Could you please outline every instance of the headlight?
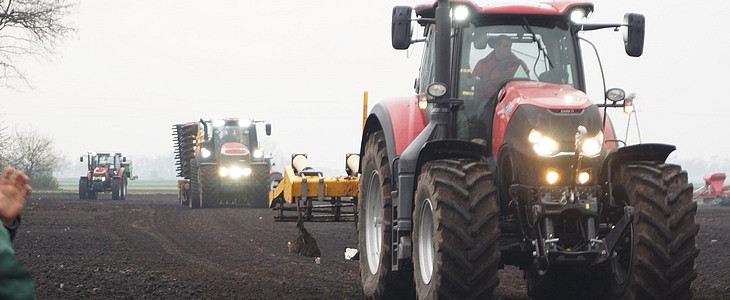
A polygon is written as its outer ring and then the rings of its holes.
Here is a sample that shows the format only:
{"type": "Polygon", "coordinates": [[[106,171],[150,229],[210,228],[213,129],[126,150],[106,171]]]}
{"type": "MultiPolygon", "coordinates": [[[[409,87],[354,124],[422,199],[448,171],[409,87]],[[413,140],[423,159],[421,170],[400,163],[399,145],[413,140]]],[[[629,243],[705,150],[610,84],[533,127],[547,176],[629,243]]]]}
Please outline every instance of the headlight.
{"type": "Polygon", "coordinates": [[[603,135],[600,131],[596,136],[587,138],[582,142],[581,147],[581,151],[584,156],[594,157],[600,154],[602,148],[603,140],[603,135]]]}
{"type": "Polygon", "coordinates": [[[556,141],[549,137],[543,135],[538,131],[533,129],[530,133],[528,137],[528,141],[533,144],[533,149],[538,155],[543,156],[551,156],[557,153],[559,145],[556,141]]]}
{"type": "Polygon", "coordinates": [[[217,128],[223,127],[225,125],[225,121],[221,119],[217,119],[212,121],[212,125],[217,128]]]}
{"type": "Polygon", "coordinates": [[[251,125],[251,120],[247,119],[241,119],[240,121],[239,119],[238,125],[241,127],[247,128],[248,127],[251,125]]]}
{"type": "Polygon", "coordinates": [[[551,185],[555,184],[559,179],[560,178],[559,173],[553,170],[551,170],[546,173],[546,181],[551,185]]]}
{"type": "Polygon", "coordinates": [[[219,174],[221,177],[225,177],[229,175],[230,173],[229,169],[225,167],[221,167],[219,170],[219,174]]]}
{"type": "Polygon", "coordinates": [[[244,176],[248,176],[251,175],[252,171],[251,168],[244,168],[242,171],[242,172],[244,176]]]}
{"type": "Polygon", "coordinates": [[[586,184],[590,179],[591,177],[589,172],[584,171],[579,173],[577,179],[579,184],[586,184]]]}
{"type": "Polygon", "coordinates": [[[211,156],[211,151],[205,148],[201,148],[201,154],[203,158],[207,158],[211,156]]]}
{"type": "Polygon", "coordinates": [[[264,153],[261,149],[255,149],[253,153],[253,157],[259,159],[263,157],[264,153]]]}

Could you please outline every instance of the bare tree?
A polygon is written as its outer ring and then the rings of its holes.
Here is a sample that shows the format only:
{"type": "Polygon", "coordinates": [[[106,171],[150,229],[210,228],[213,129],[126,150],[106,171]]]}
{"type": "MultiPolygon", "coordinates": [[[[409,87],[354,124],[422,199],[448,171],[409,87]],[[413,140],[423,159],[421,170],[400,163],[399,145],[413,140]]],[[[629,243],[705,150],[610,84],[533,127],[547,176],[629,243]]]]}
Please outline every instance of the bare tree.
{"type": "Polygon", "coordinates": [[[26,173],[31,179],[31,183],[34,188],[57,188],[58,184],[52,173],[58,169],[62,161],[62,156],[55,150],[55,142],[53,138],[42,134],[33,130],[24,131],[16,130],[10,147],[9,160],[10,164],[26,173]]]}
{"type": "Polygon", "coordinates": [[[6,124],[4,123],[3,119],[4,115],[0,112],[0,170],[1,170],[8,165],[8,157],[10,145],[10,137],[7,130],[8,128],[6,124]]]}
{"type": "Polygon", "coordinates": [[[24,56],[46,55],[52,52],[58,41],[67,36],[73,29],[67,26],[62,22],[64,17],[69,14],[71,5],[64,0],[0,0],[0,80],[0,86],[12,87],[13,82],[19,81],[30,84],[23,73],[16,65],[17,60],[24,56]]]}

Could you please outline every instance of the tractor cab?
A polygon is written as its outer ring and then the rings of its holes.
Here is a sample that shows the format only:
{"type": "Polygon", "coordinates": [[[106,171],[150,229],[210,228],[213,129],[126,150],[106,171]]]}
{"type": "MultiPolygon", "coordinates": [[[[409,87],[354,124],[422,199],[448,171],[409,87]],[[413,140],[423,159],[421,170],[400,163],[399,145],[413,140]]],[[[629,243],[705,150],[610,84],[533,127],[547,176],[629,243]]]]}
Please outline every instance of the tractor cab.
{"type": "Polygon", "coordinates": [[[108,168],[114,170],[118,170],[121,165],[121,154],[111,153],[97,153],[96,157],[92,157],[92,162],[91,162],[94,167],[103,167],[108,168]]]}

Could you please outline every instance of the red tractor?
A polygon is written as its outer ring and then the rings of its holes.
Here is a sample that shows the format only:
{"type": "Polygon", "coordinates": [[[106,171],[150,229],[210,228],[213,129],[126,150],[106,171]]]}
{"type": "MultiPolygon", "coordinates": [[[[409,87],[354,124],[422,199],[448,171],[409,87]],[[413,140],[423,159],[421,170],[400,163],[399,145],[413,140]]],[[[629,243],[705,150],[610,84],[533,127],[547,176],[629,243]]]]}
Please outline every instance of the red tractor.
{"type": "Polygon", "coordinates": [[[617,138],[605,110],[610,107],[624,107],[625,92],[620,89],[609,89],[597,105],[587,98],[580,32],[607,28],[623,30],[626,54],[637,57],[643,53],[644,15],[627,13],[622,24],[594,24],[573,21],[594,11],[590,2],[499,2],[441,0],[414,7],[399,6],[393,9],[392,45],[397,49],[408,49],[412,43],[424,43],[423,57],[413,96],[381,102],[372,107],[361,136],[360,187],[357,222],[362,288],[367,299],[405,298],[434,299],[492,299],[499,282],[498,269],[510,264],[524,270],[530,297],[542,299],[588,299],[592,297],[614,299],[691,299],[690,285],[697,275],[693,265],[699,252],[695,241],[700,226],[695,222],[696,204],[692,200],[692,187],[681,167],[664,162],[675,146],[663,144],[626,145],[617,138]],[[413,21],[423,27],[424,38],[412,39],[413,21]],[[489,56],[499,48],[507,48],[507,54],[489,56]]]}
{"type": "MultiPolygon", "coordinates": [[[[126,200],[127,188],[128,180],[137,178],[132,176],[132,167],[131,162],[127,162],[125,157],[120,153],[110,152],[90,152],[86,154],[87,160],[87,174],[80,177],[79,184],[79,199],[97,199],[99,192],[111,192],[113,200],[126,200]]],[[[80,156],[80,162],[84,162],[84,156],[80,156]]]]}
{"type": "Polygon", "coordinates": [[[726,173],[716,173],[704,176],[705,185],[694,192],[694,198],[697,200],[702,200],[704,204],[708,204],[726,206],[730,205],[730,185],[726,186],[723,186],[726,178],[726,173]]]}

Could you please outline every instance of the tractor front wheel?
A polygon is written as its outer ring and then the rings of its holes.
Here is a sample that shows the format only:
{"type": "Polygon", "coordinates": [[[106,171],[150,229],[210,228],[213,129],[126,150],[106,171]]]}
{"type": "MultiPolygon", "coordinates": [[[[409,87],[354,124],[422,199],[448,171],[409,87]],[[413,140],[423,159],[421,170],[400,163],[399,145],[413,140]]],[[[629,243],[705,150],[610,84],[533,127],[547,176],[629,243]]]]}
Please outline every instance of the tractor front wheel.
{"type": "Polygon", "coordinates": [[[430,161],[424,165],[418,180],[413,215],[413,254],[414,276],[418,299],[495,299],[494,292],[499,283],[498,270],[500,259],[498,240],[500,236],[499,219],[499,204],[492,174],[485,163],[465,159],[449,160],[430,161]]]}
{"type": "Polygon", "coordinates": [[[628,234],[618,245],[609,266],[611,290],[614,299],[692,299],[692,294],[690,287],[697,275],[694,265],[699,252],[695,241],[700,228],[695,219],[697,204],[692,201],[693,186],[688,183],[687,173],[680,166],[668,164],[645,163],[624,165],[620,167],[614,179],[614,197],[618,202],[633,206],[636,211],[628,234]]]}
{"type": "Polygon", "coordinates": [[[271,182],[272,178],[269,172],[268,168],[255,168],[254,171],[253,186],[251,186],[251,190],[249,193],[249,203],[255,208],[268,208],[268,204],[269,192],[271,189],[271,182]]]}
{"type": "Polygon", "coordinates": [[[120,188],[120,199],[122,200],[126,200],[127,191],[127,187],[128,183],[126,176],[125,176],[123,177],[122,178],[122,182],[120,188]]]}
{"type": "Polygon", "coordinates": [[[192,159],[190,162],[190,169],[191,173],[190,180],[189,203],[189,207],[192,209],[200,208],[200,203],[199,176],[198,172],[199,168],[199,165],[196,159],[192,159]]]}
{"type": "Polygon", "coordinates": [[[79,181],[79,191],[78,189],[79,195],[79,199],[83,200],[88,198],[88,179],[86,178],[81,178],[79,181]]]}
{"type": "Polygon", "coordinates": [[[112,197],[113,200],[118,200],[120,199],[121,185],[121,178],[113,178],[111,183],[112,197]]]}
{"type": "Polygon", "coordinates": [[[200,165],[199,168],[198,173],[200,196],[200,207],[211,207],[220,204],[220,179],[218,176],[218,170],[217,165],[200,165]]]}
{"type": "Polygon", "coordinates": [[[367,299],[408,299],[414,296],[412,273],[407,270],[397,272],[391,271],[391,258],[393,254],[391,242],[392,224],[391,173],[387,155],[384,135],[381,131],[370,135],[365,146],[362,162],[362,173],[360,181],[360,192],[358,204],[357,232],[360,257],[359,264],[361,282],[364,294],[367,299]]]}

